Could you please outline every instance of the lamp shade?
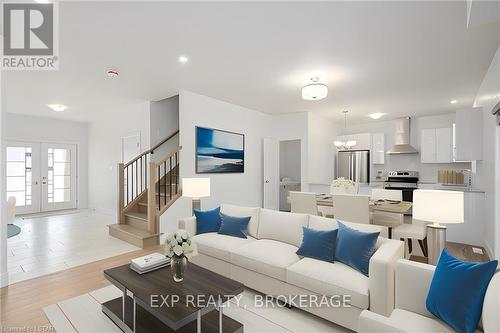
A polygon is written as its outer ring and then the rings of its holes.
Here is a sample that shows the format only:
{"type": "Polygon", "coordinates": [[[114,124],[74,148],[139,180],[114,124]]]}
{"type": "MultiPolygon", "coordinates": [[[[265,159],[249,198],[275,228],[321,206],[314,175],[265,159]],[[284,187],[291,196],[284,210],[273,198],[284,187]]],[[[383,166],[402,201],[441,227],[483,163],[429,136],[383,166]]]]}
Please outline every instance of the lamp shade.
{"type": "Polygon", "coordinates": [[[303,87],[302,90],[302,98],[306,100],[319,100],[324,98],[327,97],[328,91],[328,87],[323,84],[315,83],[303,87]]]}
{"type": "Polygon", "coordinates": [[[413,218],[419,220],[428,222],[448,224],[457,223],[464,223],[464,193],[460,191],[428,190],[415,190],[413,193],[413,218]]]}
{"type": "Polygon", "coordinates": [[[197,198],[205,197],[210,196],[210,178],[182,178],[182,189],[184,197],[197,198]]]}

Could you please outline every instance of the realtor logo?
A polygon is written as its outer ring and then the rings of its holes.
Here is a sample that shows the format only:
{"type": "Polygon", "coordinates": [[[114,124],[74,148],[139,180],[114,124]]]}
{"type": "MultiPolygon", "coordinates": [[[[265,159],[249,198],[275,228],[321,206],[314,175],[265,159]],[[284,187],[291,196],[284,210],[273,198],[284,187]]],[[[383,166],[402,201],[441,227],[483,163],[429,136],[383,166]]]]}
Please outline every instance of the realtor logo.
{"type": "Polygon", "coordinates": [[[57,4],[51,3],[3,3],[3,32],[4,30],[2,69],[15,70],[54,70],[58,69],[58,61],[57,8],[57,4]]]}

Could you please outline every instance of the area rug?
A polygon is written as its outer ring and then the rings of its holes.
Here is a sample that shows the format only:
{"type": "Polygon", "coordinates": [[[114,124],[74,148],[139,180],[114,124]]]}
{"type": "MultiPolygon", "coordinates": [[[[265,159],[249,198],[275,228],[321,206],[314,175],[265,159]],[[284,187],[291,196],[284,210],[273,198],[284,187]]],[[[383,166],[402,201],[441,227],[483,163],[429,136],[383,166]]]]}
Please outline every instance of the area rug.
{"type": "MultiPolygon", "coordinates": [[[[282,307],[270,308],[253,308],[253,298],[256,293],[250,290],[245,290],[239,304],[233,301],[231,305],[224,310],[225,314],[243,324],[245,333],[296,333],[300,332],[309,333],[325,332],[340,333],[346,333],[351,331],[295,308],[290,309],[282,307]]],[[[101,310],[101,304],[121,296],[121,291],[113,286],[108,286],[49,306],[44,308],[44,312],[50,323],[58,333],[74,332],[81,333],[118,333],[122,332],[101,310]]]]}
{"type": "Polygon", "coordinates": [[[21,228],[20,227],[13,224],[8,224],[7,227],[7,236],[8,238],[13,237],[21,233],[21,228]]]}

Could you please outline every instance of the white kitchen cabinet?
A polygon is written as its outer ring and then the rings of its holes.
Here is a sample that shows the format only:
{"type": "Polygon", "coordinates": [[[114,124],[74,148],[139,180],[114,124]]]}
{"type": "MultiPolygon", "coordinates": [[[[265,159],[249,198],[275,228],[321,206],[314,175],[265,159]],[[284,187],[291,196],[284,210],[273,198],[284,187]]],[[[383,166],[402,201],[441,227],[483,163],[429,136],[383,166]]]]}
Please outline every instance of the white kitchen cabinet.
{"type": "Polygon", "coordinates": [[[436,133],[435,129],[424,129],[421,133],[421,150],[420,154],[422,163],[434,163],[436,154],[436,133]]]}
{"type": "Polygon", "coordinates": [[[384,133],[375,133],[371,135],[373,136],[372,137],[371,156],[372,164],[384,164],[385,162],[385,140],[384,133]]]}
{"type": "Polygon", "coordinates": [[[424,129],[421,133],[421,163],[449,163],[453,162],[453,133],[451,128],[439,128],[435,129],[424,129]]]}
{"type": "Polygon", "coordinates": [[[482,108],[474,108],[470,109],[465,109],[456,111],[455,119],[454,148],[454,161],[466,161],[483,160],[483,144],[482,139],[483,135],[482,133],[483,127],[482,108]]]}
{"type": "Polygon", "coordinates": [[[453,137],[451,128],[437,128],[436,131],[436,163],[449,163],[453,162],[453,146],[452,137],[453,137]]]}

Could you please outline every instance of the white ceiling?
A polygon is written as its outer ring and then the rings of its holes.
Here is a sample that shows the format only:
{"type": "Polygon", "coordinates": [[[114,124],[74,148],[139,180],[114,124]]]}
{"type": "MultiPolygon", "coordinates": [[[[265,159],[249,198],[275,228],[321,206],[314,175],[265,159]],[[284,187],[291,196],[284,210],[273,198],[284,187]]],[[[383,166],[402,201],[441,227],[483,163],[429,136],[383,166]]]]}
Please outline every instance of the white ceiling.
{"type": "Polygon", "coordinates": [[[60,4],[60,71],[5,72],[7,111],[93,122],[105,113],[118,112],[125,105],[146,100],[156,100],[176,94],[182,88],[257,110],[273,114],[310,111],[341,120],[343,108],[350,110],[350,122],[368,122],[366,115],[373,112],[388,113],[390,117],[448,112],[461,107],[471,106],[482,79],[500,42],[500,22],[467,28],[467,6],[465,1],[392,2],[277,2],[273,3],[259,2],[180,3],[164,2],[64,2],[60,4]],[[299,91],[311,76],[317,76],[329,86],[329,96],[323,101],[303,101],[299,91]],[[69,110],[56,114],[45,106],[54,103],[66,104],[69,110]],[[104,74],[107,68],[116,68],[121,72],[118,79],[110,79],[104,74]],[[189,56],[189,64],[180,64],[177,59],[180,54],[189,56]],[[459,101],[454,106],[448,102],[454,99],[459,101]]]}

